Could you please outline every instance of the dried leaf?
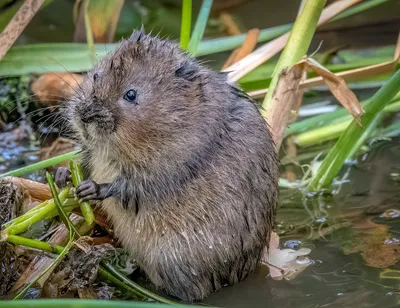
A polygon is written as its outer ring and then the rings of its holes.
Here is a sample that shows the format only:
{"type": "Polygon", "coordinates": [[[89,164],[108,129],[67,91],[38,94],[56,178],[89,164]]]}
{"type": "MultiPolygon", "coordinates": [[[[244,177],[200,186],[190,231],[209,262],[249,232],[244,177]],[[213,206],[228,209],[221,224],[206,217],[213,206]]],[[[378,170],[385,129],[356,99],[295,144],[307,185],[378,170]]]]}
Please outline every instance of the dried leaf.
{"type": "Polygon", "coordinates": [[[345,81],[340,77],[331,72],[321,65],[318,62],[311,58],[307,58],[302,61],[315,72],[322,77],[332,93],[336,98],[349,112],[352,115],[359,125],[361,125],[361,117],[364,113],[362,106],[355,95],[348,87],[345,81]]]}
{"type": "Polygon", "coordinates": [[[270,239],[269,248],[264,254],[262,261],[264,263],[269,267],[270,273],[271,278],[275,280],[283,280],[281,279],[289,280],[293,279],[311,264],[311,262],[308,258],[304,258],[312,251],[307,248],[301,248],[297,251],[292,249],[279,249],[279,236],[274,232],[273,232],[270,239]],[[300,257],[304,257],[302,260],[297,259],[300,257]]]}

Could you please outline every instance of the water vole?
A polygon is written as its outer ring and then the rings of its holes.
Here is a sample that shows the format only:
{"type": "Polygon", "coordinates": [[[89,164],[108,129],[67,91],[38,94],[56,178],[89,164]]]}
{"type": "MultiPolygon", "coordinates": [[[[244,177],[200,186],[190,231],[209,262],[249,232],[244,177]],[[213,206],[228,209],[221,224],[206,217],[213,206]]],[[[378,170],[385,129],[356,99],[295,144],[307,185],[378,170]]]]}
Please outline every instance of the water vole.
{"type": "MultiPolygon", "coordinates": [[[[275,214],[277,199],[277,158],[267,124],[249,97],[235,86],[228,84],[224,75],[204,67],[181,50],[175,43],[146,35],[143,31],[135,31],[128,40],[123,40],[113,52],[101,60],[87,76],[69,103],[68,117],[79,139],[83,150],[82,159],[91,179],[82,183],[77,189],[79,198],[102,200],[102,207],[112,221],[115,233],[125,249],[134,257],[153,283],[170,294],[185,300],[199,300],[226,284],[232,285],[243,279],[256,268],[262,252],[268,242],[275,214]]],[[[57,177],[61,186],[66,179],[61,171],[57,177]]]]}

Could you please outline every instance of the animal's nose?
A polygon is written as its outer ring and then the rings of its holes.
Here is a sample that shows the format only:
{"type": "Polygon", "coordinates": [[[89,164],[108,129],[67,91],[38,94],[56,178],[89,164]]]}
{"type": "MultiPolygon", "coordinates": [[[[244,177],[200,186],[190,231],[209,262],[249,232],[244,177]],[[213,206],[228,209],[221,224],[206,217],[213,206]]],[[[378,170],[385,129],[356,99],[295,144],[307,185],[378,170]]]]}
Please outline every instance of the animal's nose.
{"type": "Polygon", "coordinates": [[[82,122],[87,123],[93,122],[98,115],[101,111],[101,108],[98,107],[93,104],[90,105],[80,109],[80,117],[82,121],[82,122]]]}
{"type": "Polygon", "coordinates": [[[82,122],[87,123],[89,123],[93,121],[94,117],[94,115],[90,113],[86,112],[82,112],[81,114],[81,118],[82,122]]]}

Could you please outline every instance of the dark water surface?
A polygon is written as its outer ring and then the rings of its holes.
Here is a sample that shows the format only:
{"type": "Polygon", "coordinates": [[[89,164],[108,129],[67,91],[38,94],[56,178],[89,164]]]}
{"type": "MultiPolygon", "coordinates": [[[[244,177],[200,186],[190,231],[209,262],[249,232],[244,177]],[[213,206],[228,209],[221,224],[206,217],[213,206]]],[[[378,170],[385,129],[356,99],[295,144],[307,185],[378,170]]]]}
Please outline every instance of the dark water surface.
{"type": "Polygon", "coordinates": [[[222,307],[354,307],[397,307],[400,299],[400,264],[395,263],[400,257],[400,217],[396,217],[400,212],[400,180],[399,176],[400,138],[390,141],[383,141],[375,145],[370,153],[360,158],[359,165],[351,167],[347,183],[342,184],[338,193],[331,198],[322,197],[305,200],[299,191],[289,189],[281,190],[281,200],[277,220],[281,237],[281,245],[301,242],[302,246],[313,249],[310,256],[314,263],[292,281],[275,281],[268,277],[268,268],[261,268],[256,274],[234,287],[228,287],[210,296],[206,303],[222,307]],[[391,275],[394,279],[384,279],[379,277],[386,267],[394,271],[391,275]]]}

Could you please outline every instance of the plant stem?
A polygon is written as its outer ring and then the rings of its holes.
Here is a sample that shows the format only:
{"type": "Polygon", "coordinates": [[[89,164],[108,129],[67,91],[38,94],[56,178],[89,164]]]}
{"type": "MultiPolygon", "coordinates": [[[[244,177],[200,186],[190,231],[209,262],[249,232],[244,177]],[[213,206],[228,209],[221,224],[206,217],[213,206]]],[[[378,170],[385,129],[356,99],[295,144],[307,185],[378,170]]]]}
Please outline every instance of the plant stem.
{"type": "Polygon", "coordinates": [[[63,251],[64,247],[56,245],[53,245],[46,242],[27,238],[15,235],[8,235],[5,240],[16,245],[19,245],[32,248],[50,252],[50,253],[59,254],[63,251]]]}
{"type": "Polygon", "coordinates": [[[366,141],[369,137],[376,129],[383,119],[383,115],[381,111],[367,128],[356,142],[356,143],[351,149],[351,150],[346,159],[352,159],[357,152],[366,141]]]}
{"type": "Polygon", "coordinates": [[[337,123],[331,124],[315,129],[305,132],[294,137],[295,144],[301,147],[305,147],[317,144],[323,142],[331,140],[339,137],[344,130],[349,126],[352,120],[342,121],[337,123]]]}
{"type": "Polygon", "coordinates": [[[108,280],[112,283],[124,289],[128,290],[128,291],[142,299],[146,298],[140,293],[136,290],[130,287],[126,284],[120,280],[118,279],[104,268],[101,265],[98,270],[98,272],[103,278],[104,279],[108,280]]]}
{"type": "MultiPolygon", "coordinates": [[[[333,112],[317,115],[292,124],[287,128],[286,132],[285,137],[301,133],[310,129],[315,129],[334,122],[345,121],[352,118],[346,109],[341,107],[334,111],[333,112]]],[[[384,108],[385,112],[395,112],[399,111],[400,105],[400,91],[391,101],[389,105],[384,108]]],[[[368,100],[364,100],[366,101],[360,102],[364,108],[368,100]]]]}
{"type": "Polygon", "coordinates": [[[86,38],[88,49],[89,49],[92,62],[92,64],[94,64],[96,60],[94,45],[93,33],[92,31],[89,14],[88,11],[90,0],[84,0],[84,20],[86,31],[86,38]]]}
{"type": "MultiPolygon", "coordinates": [[[[82,170],[81,165],[77,163],[73,160],[71,160],[69,164],[70,168],[70,171],[72,175],[72,183],[76,188],[83,180],[83,174],[82,170]]],[[[79,202],[82,214],[85,220],[89,225],[93,224],[95,217],[94,219],[94,214],[91,205],[87,202],[79,202]]]]}
{"type": "Polygon", "coordinates": [[[187,50],[188,48],[190,38],[191,24],[192,4],[192,0],[183,0],[182,13],[181,26],[180,41],[180,45],[182,49],[187,50]]]}
{"type": "Polygon", "coordinates": [[[69,233],[75,235],[76,233],[79,237],[80,236],[78,232],[70,220],[68,216],[65,212],[61,204],[65,201],[66,197],[66,195],[64,200],[60,198],[57,192],[56,186],[52,177],[47,171],[46,173],[46,178],[50,188],[56,208],[61,219],[64,223],[68,229],[69,233]]]}
{"type": "Polygon", "coordinates": [[[53,166],[70,159],[72,158],[79,153],[79,150],[77,150],[60,155],[41,161],[22,168],[17,169],[7,172],[3,174],[0,174],[0,178],[8,176],[19,176],[23,174],[29,173],[40,169],[44,169],[53,166]]]}
{"type": "MultiPolygon", "coordinates": [[[[313,145],[330,140],[338,138],[346,129],[350,124],[352,120],[351,115],[347,114],[341,117],[335,119],[333,113],[329,113],[326,115],[333,115],[331,120],[335,120],[335,123],[326,125],[318,128],[307,131],[298,135],[294,137],[296,144],[301,147],[305,147],[313,145]]],[[[395,102],[385,107],[382,112],[388,113],[393,112],[400,112],[400,101],[395,101],[395,102]]],[[[363,105],[366,105],[366,101],[363,105]]]]}
{"type": "Polygon", "coordinates": [[[263,112],[264,116],[271,111],[273,102],[272,98],[279,78],[282,71],[291,67],[302,59],[307,52],[316,28],[320,16],[326,2],[326,0],[307,0],[300,15],[296,20],[287,43],[283,51],[275,68],[269,89],[262,105],[264,111],[263,112]]]}
{"type": "Polygon", "coordinates": [[[198,48],[198,46],[204,34],[206,27],[209,15],[213,2],[213,0],[203,0],[203,2],[193,31],[192,35],[190,39],[188,50],[191,54],[195,54],[198,48]]]}
{"type": "Polygon", "coordinates": [[[347,157],[353,152],[352,148],[361,137],[364,132],[371,124],[374,119],[400,90],[400,70],[398,70],[382,88],[369,100],[365,106],[365,113],[361,118],[362,127],[353,120],[352,122],[333,147],[323,161],[315,176],[308,186],[308,191],[318,191],[329,186],[340,170],[347,157]]]}
{"type": "Polygon", "coordinates": [[[111,265],[110,264],[105,262],[101,262],[101,267],[107,271],[112,275],[119,278],[120,282],[121,281],[130,288],[135,290],[141,294],[156,301],[161,303],[165,303],[175,305],[179,304],[159,296],[151,292],[137,284],[132,281],[118,271],[111,265]]]}

